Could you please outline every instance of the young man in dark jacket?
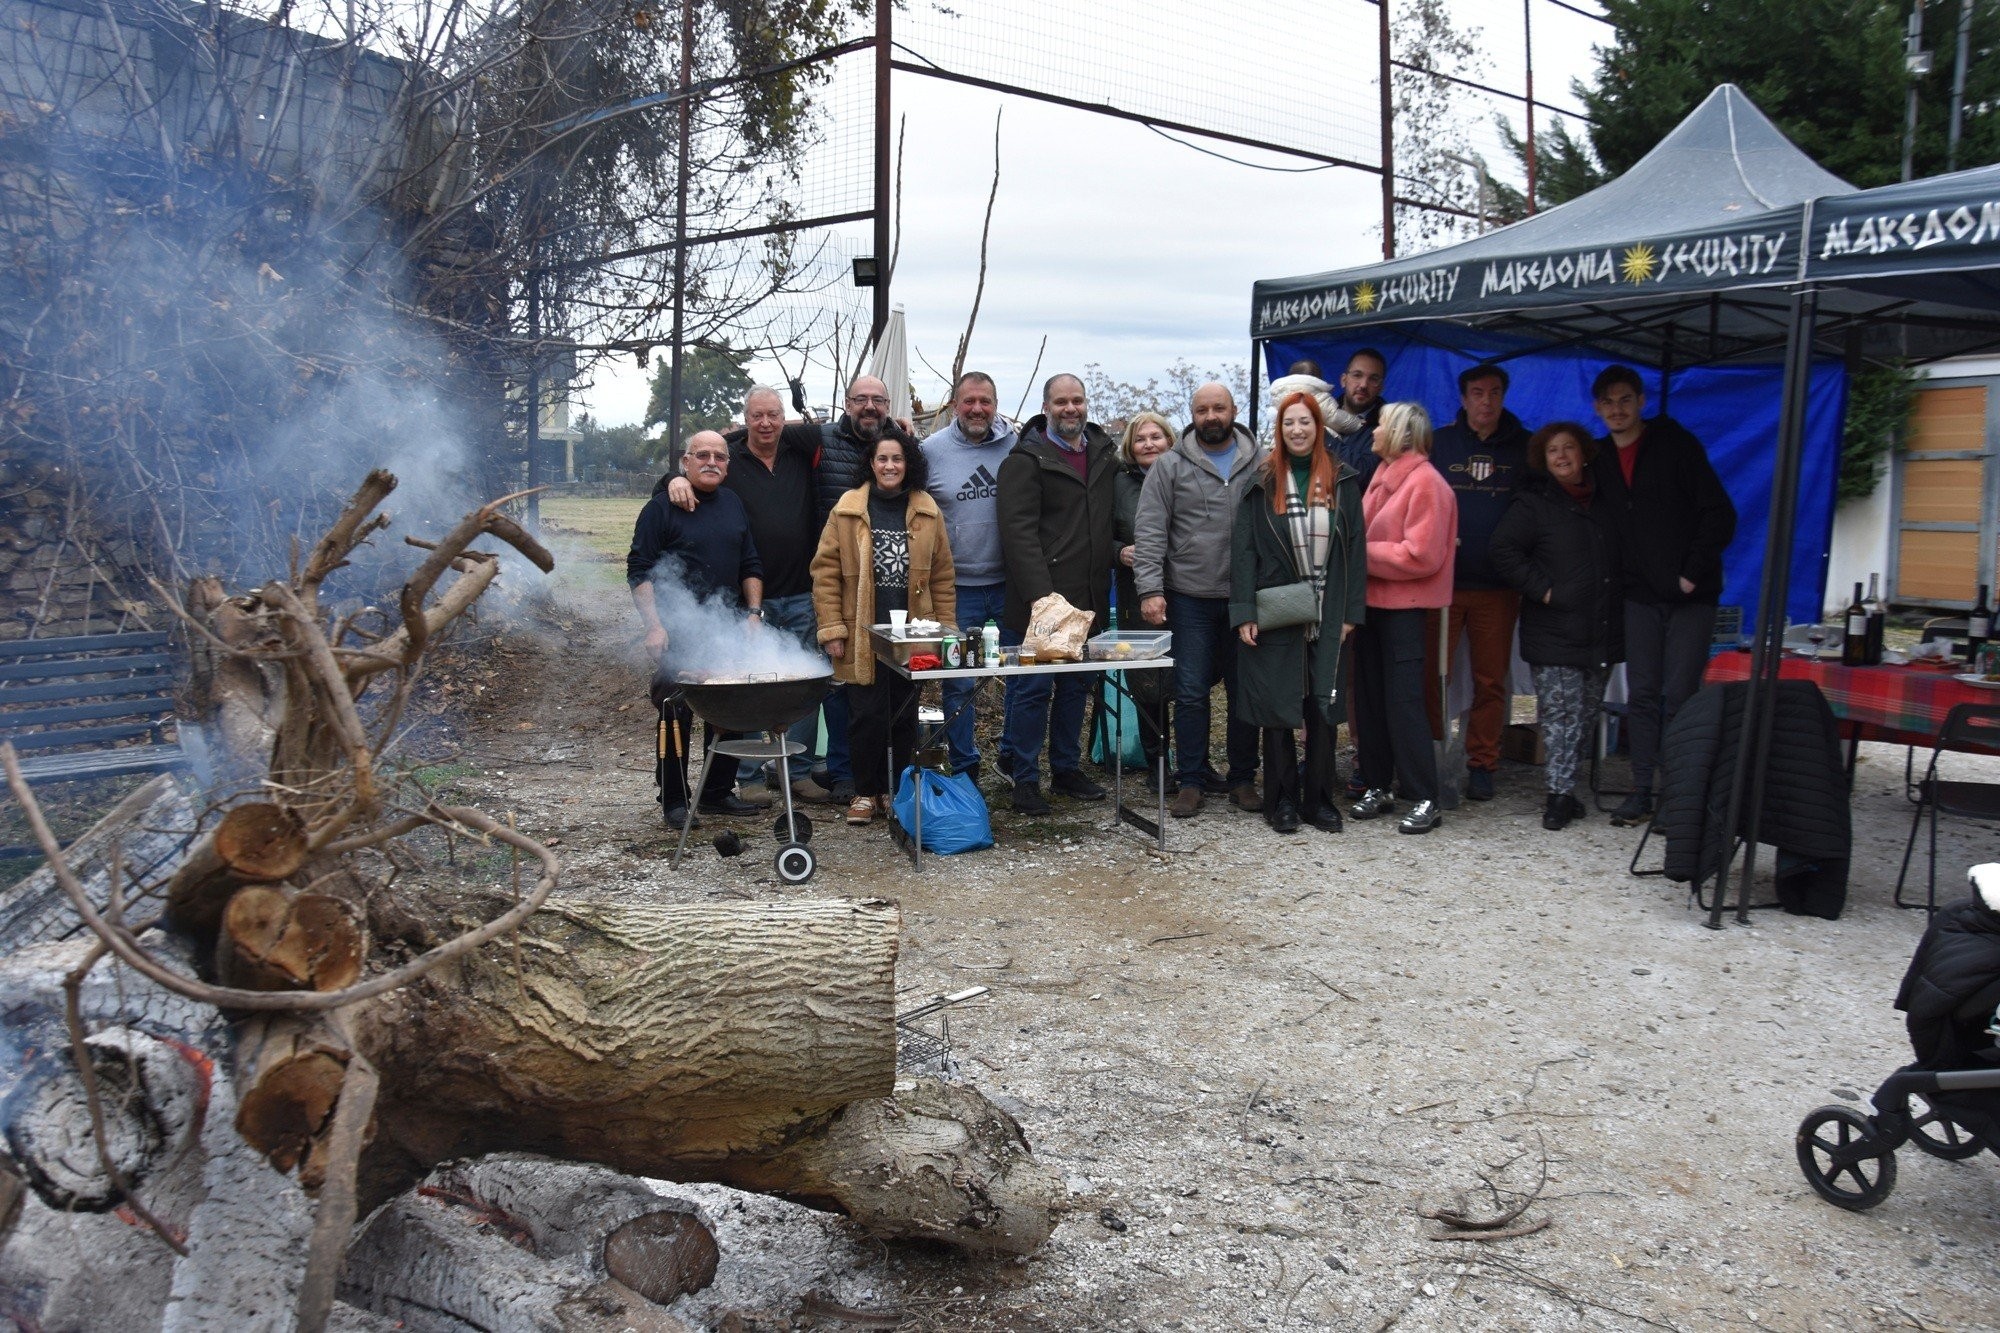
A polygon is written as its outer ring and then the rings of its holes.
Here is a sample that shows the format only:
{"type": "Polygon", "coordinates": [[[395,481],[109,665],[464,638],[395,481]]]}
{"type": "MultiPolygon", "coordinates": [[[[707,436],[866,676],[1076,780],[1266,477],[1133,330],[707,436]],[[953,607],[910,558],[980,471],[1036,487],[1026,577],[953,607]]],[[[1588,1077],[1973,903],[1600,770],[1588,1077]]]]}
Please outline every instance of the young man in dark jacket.
{"type": "MultiPolygon", "coordinates": [[[[1462,405],[1455,421],[1435,432],[1431,461],[1454,491],[1458,504],[1458,533],[1447,654],[1454,659],[1461,636],[1468,638],[1474,689],[1465,738],[1468,777],[1465,796],[1474,800],[1492,800],[1500,753],[1500,739],[1512,698],[1509,682],[1521,596],[1495,566],[1490,555],[1490,541],[1527,470],[1525,449],[1530,433],[1504,405],[1510,378],[1501,366],[1485,362],[1460,374],[1458,382],[1462,405]]],[[[1434,716],[1434,728],[1442,735],[1441,716],[1434,716]]]]}
{"type": "MultiPolygon", "coordinates": [[[[1043,412],[1021,426],[1019,440],[999,467],[997,505],[1005,583],[1005,626],[1016,638],[1025,633],[1034,603],[1052,592],[1093,615],[1093,633],[1106,628],[1115,548],[1113,536],[1117,464],[1115,448],[1102,429],[1086,420],[1086,394],[1078,376],[1058,373],[1045,383],[1043,412]]],[[[1084,715],[1093,677],[1087,673],[1029,676],[1011,683],[1004,710],[1013,770],[1015,810],[1040,816],[1052,810],[1040,790],[1040,758],[1045,737],[1050,751],[1051,790],[1080,800],[1102,800],[1105,792],[1081,772],[1084,715]]]]}
{"type": "Polygon", "coordinates": [[[1636,825],[1650,821],[1653,810],[1652,785],[1660,738],[1678,707],[1698,689],[1708,656],[1723,579],[1723,555],[1735,533],[1736,510],[1698,439],[1668,416],[1644,419],[1645,390],[1636,370],[1616,364],[1599,374],[1591,387],[1596,412],[1608,428],[1592,466],[1601,501],[1617,517],[1622,535],[1629,732],[1634,790],[1612,815],[1613,824],[1636,825]]]}

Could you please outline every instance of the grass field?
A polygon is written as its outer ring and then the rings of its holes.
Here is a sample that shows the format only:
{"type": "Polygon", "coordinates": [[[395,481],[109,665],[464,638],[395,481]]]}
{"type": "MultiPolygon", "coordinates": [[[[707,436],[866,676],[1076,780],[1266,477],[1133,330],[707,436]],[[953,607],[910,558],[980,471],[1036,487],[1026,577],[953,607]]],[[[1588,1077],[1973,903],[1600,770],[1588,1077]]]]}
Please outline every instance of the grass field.
{"type": "Polygon", "coordinates": [[[621,590],[624,585],[624,560],[631,543],[634,522],[645,501],[638,497],[597,498],[554,496],[544,498],[540,507],[544,528],[558,561],[557,581],[562,585],[582,592],[597,593],[621,590]]]}

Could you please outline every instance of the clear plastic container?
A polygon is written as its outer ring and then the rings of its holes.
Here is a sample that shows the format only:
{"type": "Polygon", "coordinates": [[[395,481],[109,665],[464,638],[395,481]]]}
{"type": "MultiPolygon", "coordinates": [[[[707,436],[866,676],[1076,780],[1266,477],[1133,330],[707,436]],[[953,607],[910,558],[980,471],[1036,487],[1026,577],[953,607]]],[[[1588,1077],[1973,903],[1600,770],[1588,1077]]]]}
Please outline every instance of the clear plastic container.
{"type": "Polygon", "coordinates": [[[1168,630],[1122,630],[1103,633],[1089,639],[1086,644],[1086,655],[1089,660],[1141,660],[1167,656],[1171,649],[1172,632],[1168,630]]]}

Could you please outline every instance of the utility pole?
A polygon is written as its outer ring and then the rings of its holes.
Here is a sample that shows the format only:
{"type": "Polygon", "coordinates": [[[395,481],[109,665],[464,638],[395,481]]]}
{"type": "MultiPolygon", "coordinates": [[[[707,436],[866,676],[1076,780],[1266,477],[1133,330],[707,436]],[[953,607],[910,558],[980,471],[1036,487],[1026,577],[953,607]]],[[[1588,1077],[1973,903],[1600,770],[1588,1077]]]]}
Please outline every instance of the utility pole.
{"type": "Polygon", "coordinates": [[[876,6],[874,171],[875,175],[873,232],[876,269],[869,347],[875,347],[883,335],[890,314],[891,204],[891,142],[890,138],[892,53],[892,14],[894,0],[877,0],[876,6]]]}
{"type": "Polygon", "coordinates": [[[1526,134],[1525,166],[1526,172],[1526,212],[1530,215],[1537,213],[1537,161],[1532,40],[1532,0],[1523,0],[1525,71],[1525,95],[1524,99],[1526,134]]]}
{"type": "Polygon", "coordinates": [[[689,93],[694,42],[694,0],[681,0],[681,54],[679,84],[675,224],[674,288],[671,333],[671,360],[667,429],[669,471],[678,470],[682,443],[682,407],[684,364],[685,298],[688,248],[686,243],[687,197],[690,176],[691,100],[689,93]]]}
{"type": "Polygon", "coordinates": [[[1958,152],[1961,135],[1964,91],[1967,75],[1968,48],[1971,38],[1974,0],[1960,0],[1948,136],[1947,171],[1956,171],[1958,167],[1958,152]]]}
{"type": "Polygon", "coordinates": [[[1915,0],[1908,22],[1905,59],[1908,87],[1906,105],[1906,120],[1900,178],[1907,182],[1914,177],[1914,144],[1917,127],[1919,102],[1918,79],[1929,72],[1931,66],[1930,53],[1922,49],[1922,33],[1924,0],[1915,0]]]}
{"type": "Polygon", "coordinates": [[[1383,258],[1387,260],[1395,258],[1395,196],[1393,97],[1391,51],[1391,20],[1389,0],[1376,0],[1379,17],[1379,75],[1380,103],[1383,258]]]}

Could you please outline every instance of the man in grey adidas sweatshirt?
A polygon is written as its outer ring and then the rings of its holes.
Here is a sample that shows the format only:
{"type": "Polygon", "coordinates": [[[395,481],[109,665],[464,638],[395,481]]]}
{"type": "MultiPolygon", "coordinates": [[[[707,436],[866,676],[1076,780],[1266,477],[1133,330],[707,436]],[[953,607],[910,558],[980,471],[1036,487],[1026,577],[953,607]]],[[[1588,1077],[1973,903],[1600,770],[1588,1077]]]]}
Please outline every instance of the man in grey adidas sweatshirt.
{"type": "MultiPolygon", "coordinates": [[[[997,413],[997,389],[990,375],[968,370],[953,387],[953,421],[921,443],[929,468],[929,491],[942,512],[956,572],[958,627],[963,635],[978,635],[988,619],[1001,623],[1003,640],[1011,645],[1019,639],[1004,628],[1005,587],[996,499],[999,465],[1018,441],[1017,428],[997,413]]],[[[970,698],[980,682],[973,680],[946,680],[942,685],[950,759],[954,772],[971,772],[977,781],[980,759],[974,735],[974,710],[970,698]]],[[[1010,774],[1003,719],[1000,772],[1010,774]]]]}

